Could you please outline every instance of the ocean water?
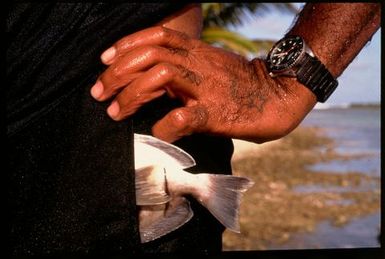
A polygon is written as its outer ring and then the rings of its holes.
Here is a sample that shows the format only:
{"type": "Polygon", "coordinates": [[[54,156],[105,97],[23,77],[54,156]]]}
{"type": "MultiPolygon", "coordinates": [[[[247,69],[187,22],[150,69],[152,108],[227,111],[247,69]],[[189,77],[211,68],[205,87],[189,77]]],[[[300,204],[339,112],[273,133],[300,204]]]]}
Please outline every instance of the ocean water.
{"type": "Polygon", "coordinates": [[[365,150],[372,151],[379,151],[381,146],[380,139],[380,108],[343,108],[337,109],[314,110],[309,113],[302,123],[303,126],[319,126],[326,129],[328,135],[336,139],[340,144],[341,151],[354,152],[365,150]]]}
{"type": "Polygon", "coordinates": [[[380,177],[380,155],[381,151],[380,116],[380,109],[370,108],[345,108],[343,109],[336,109],[314,110],[306,117],[302,123],[303,126],[313,126],[322,127],[325,131],[327,136],[332,137],[336,144],[336,151],[345,154],[366,154],[364,158],[345,161],[333,161],[326,163],[321,163],[310,168],[315,171],[319,171],[330,170],[343,173],[349,171],[357,171],[366,173],[372,176],[376,176],[380,177]]]}
{"type": "Polygon", "coordinates": [[[380,247],[377,237],[379,229],[373,222],[378,223],[380,222],[380,213],[374,213],[358,219],[354,219],[347,225],[343,227],[335,227],[328,221],[321,222],[314,231],[314,234],[304,233],[297,234],[292,237],[289,242],[284,244],[270,247],[271,250],[304,249],[324,249],[347,248],[376,248],[380,247]]]}
{"type": "MultiPolygon", "coordinates": [[[[327,136],[333,138],[336,144],[336,151],[341,153],[350,154],[366,154],[363,158],[346,161],[333,161],[326,163],[321,163],[309,168],[316,173],[322,173],[322,171],[332,171],[343,174],[348,171],[358,171],[373,176],[381,177],[381,159],[380,108],[341,108],[339,109],[330,109],[314,110],[302,121],[302,126],[316,126],[324,129],[327,136]]],[[[302,249],[335,248],[354,248],[381,247],[378,238],[380,229],[381,215],[380,211],[360,218],[356,218],[342,227],[336,227],[327,221],[320,223],[312,233],[296,234],[285,244],[272,247],[269,249],[302,249]]],[[[340,187],[315,185],[313,186],[299,186],[295,188],[295,191],[304,193],[309,192],[336,191],[345,191],[340,187]]],[[[355,191],[364,191],[370,188],[374,188],[378,189],[378,186],[370,185],[366,185],[359,188],[355,187],[355,191]]],[[[352,202],[347,200],[346,203],[352,202]]]]}

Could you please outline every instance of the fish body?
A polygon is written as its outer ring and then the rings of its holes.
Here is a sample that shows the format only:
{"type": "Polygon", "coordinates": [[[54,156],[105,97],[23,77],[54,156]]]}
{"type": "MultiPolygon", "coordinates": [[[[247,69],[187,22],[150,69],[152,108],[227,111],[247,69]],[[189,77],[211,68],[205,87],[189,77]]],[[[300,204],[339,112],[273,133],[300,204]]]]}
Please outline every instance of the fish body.
{"type": "Polygon", "coordinates": [[[192,174],[184,170],[196,165],[195,161],[192,156],[178,147],[148,135],[134,134],[136,202],[140,207],[139,216],[139,227],[142,243],[149,242],[175,230],[190,220],[194,216],[188,200],[184,197],[189,194],[208,209],[214,217],[227,228],[235,232],[240,232],[239,221],[239,210],[242,194],[253,185],[252,181],[245,177],[217,174],[192,174]]]}

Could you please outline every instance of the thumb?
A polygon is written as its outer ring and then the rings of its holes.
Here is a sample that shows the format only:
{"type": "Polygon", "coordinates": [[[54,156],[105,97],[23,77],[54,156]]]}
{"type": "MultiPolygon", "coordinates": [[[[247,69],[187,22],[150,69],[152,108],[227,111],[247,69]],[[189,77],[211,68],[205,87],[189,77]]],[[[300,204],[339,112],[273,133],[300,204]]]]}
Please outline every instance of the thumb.
{"type": "Polygon", "coordinates": [[[190,135],[195,132],[200,132],[204,131],[207,123],[208,117],[207,111],[204,107],[196,106],[192,106],[190,107],[184,107],[175,109],[171,111],[164,117],[160,120],[153,126],[152,131],[153,135],[158,138],[171,143],[185,136],[190,135]]]}

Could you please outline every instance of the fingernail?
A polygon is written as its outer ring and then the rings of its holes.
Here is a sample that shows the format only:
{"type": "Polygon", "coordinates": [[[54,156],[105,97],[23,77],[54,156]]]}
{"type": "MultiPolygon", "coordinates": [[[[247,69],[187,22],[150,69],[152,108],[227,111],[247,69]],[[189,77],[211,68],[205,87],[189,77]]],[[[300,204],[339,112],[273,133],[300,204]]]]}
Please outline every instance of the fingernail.
{"type": "Polygon", "coordinates": [[[107,112],[110,117],[115,118],[119,113],[120,109],[119,105],[117,101],[113,101],[111,105],[107,108],[107,112]]]}
{"type": "Polygon", "coordinates": [[[106,51],[102,53],[101,58],[101,60],[105,63],[107,63],[115,57],[116,53],[116,48],[114,47],[110,47],[110,48],[106,50],[106,51]]]}
{"type": "Polygon", "coordinates": [[[96,99],[97,99],[102,95],[104,88],[102,82],[99,80],[97,80],[97,81],[93,87],[91,89],[91,95],[96,99]]]}

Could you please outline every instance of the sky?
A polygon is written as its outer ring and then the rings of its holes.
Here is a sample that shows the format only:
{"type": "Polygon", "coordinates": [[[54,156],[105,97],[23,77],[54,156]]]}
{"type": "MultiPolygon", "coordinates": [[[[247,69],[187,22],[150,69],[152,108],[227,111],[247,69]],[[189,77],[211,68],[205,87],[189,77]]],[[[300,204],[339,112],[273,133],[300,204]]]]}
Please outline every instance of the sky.
{"type": "MultiPolygon", "coordinates": [[[[350,103],[380,103],[380,88],[381,72],[380,68],[381,54],[381,28],[375,34],[372,39],[361,51],[355,59],[338,79],[339,83],[338,87],[326,103],[334,105],[342,105],[350,103]]],[[[285,34],[292,24],[294,16],[290,14],[285,14],[277,11],[273,11],[262,16],[258,16],[251,19],[247,19],[242,26],[234,27],[230,27],[230,29],[250,38],[256,38],[278,40],[285,34]]],[[[299,8],[302,4],[294,4],[299,8]]]]}

